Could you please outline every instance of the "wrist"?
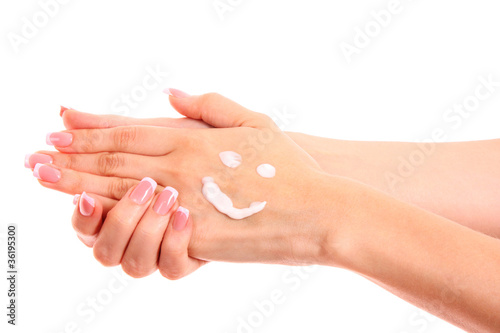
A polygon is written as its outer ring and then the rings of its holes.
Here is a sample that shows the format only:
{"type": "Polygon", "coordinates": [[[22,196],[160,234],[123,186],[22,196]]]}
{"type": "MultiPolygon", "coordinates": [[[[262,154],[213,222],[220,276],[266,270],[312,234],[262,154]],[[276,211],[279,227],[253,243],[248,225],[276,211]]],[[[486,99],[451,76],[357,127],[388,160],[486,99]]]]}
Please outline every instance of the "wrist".
{"type": "Polygon", "coordinates": [[[347,178],[334,176],[328,176],[323,179],[321,188],[318,192],[320,205],[317,209],[317,218],[316,223],[318,231],[323,236],[318,238],[320,242],[317,248],[317,254],[315,264],[342,268],[361,273],[362,269],[366,264],[367,243],[373,243],[379,232],[383,232],[383,224],[385,213],[393,207],[392,202],[393,198],[369,186],[347,178]]]}
{"type": "Polygon", "coordinates": [[[361,198],[369,193],[371,189],[357,182],[341,177],[329,175],[323,172],[317,172],[308,180],[309,185],[301,194],[304,199],[300,206],[301,216],[300,226],[295,234],[289,235],[291,240],[291,248],[300,249],[295,253],[300,254],[301,264],[331,266],[345,268],[350,268],[350,256],[354,240],[352,236],[354,234],[351,229],[353,222],[362,220],[359,209],[356,209],[361,198]],[[303,223],[305,218],[309,223],[303,223]]]}

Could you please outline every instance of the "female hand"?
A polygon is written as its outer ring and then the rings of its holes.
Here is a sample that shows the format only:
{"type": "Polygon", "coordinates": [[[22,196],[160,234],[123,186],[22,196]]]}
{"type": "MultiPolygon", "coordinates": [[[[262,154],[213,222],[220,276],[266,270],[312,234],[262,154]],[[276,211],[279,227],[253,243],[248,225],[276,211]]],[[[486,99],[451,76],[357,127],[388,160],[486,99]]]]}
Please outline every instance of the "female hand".
{"type": "MultiPolygon", "coordinates": [[[[222,128],[233,127],[232,121],[219,116],[221,110],[242,109],[240,105],[218,94],[211,93],[198,96],[189,96],[185,98],[176,97],[171,92],[175,92],[177,96],[187,96],[174,89],[167,89],[164,91],[170,94],[170,102],[174,108],[188,118],[135,118],[113,115],[96,115],[82,112],[62,107],[60,114],[67,129],[103,129],[115,127],[140,125],[192,129],[220,127],[222,128]]],[[[63,191],[72,195],[93,189],[83,186],[83,183],[102,184],[102,177],[107,177],[110,188],[105,196],[101,197],[104,215],[111,209],[124,194],[129,187],[135,185],[142,178],[126,178],[120,177],[114,172],[115,164],[120,162],[108,154],[103,154],[96,165],[84,164],[75,160],[80,158],[76,155],[68,155],[54,151],[43,150],[26,156],[25,167],[33,169],[37,163],[50,163],[84,173],[79,175],[83,177],[81,182],[74,182],[65,186],[53,187],[54,189],[63,191]]],[[[300,133],[286,133],[300,146],[307,146],[309,151],[322,150],[324,143],[317,141],[312,150],[310,137],[300,133]]]]}
{"type": "Polygon", "coordinates": [[[192,230],[192,221],[189,217],[189,211],[179,205],[176,200],[178,194],[175,189],[168,187],[155,195],[156,182],[146,177],[136,186],[132,187],[120,201],[103,217],[103,209],[99,196],[84,193],[75,196],[76,207],[73,215],[72,224],[80,240],[89,247],[93,247],[96,253],[107,253],[109,257],[101,260],[104,264],[119,261],[125,273],[135,278],[144,277],[154,272],[158,268],[161,274],[168,279],[178,279],[189,274],[207,262],[191,258],[188,254],[188,246],[192,230]]]}
{"type": "MultiPolygon", "coordinates": [[[[132,180],[148,176],[154,178],[161,186],[171,185],[181,192],[179,199],[191,212],[194,228],[189,248],[191,256],[201,259],[226,261],[269,262],[292,264],[311,264],[317,262],[321,249],[322,239],[327,236],[326,226],[317,224],[319,208],[324,206],[317,190],[322,185],[324,175],[315,161],[302,150],[271,121],[269,117],[247,110],[233,102],[233,108],[221,107],[221,113],[208,115],[201,110],[193,110],[192,117],[216,125],[224,124],[235,127],[218,129],[181,129],[145,126],[127,126],[104,129],[80,129],[51,134],[49,139],[62,154],[54,161],[52,166],[46,165],[38,168],[41,185],[71,193],[76,188],[87,187],[87,191],[105,197],[121,198],[132,184],[132,180]],[[248,207],[252,201],[267,201],[264,210],[242,221],[235,221],[217,211],[201,194],[202,177],[210,176],[233,201],[236,207],[248,207]],[[223,151],[234,151],[242,155],[243,162],[237,169],[231,169],[220,162],[219,153],[223,151]],[[110,161],[107,165],[116,177],[98,177],[77,171],[82,168],[94,168],[91,172],[98,173],[104,159],[110,161]],[[264,163],[272,164],[276,169],[276,177],[269,179],[260,177],[256,171],[257,166],[264,163]],[[50,172],[60,175],[56,177],[43,177],[50,172]]],[[[107,266],[121,263],[118,255],[113,255],[105,248],[94,250],[97,259],[107,266]]],[[[206,98],[213,98],[218,96],[210,93],[206,98]]]]}

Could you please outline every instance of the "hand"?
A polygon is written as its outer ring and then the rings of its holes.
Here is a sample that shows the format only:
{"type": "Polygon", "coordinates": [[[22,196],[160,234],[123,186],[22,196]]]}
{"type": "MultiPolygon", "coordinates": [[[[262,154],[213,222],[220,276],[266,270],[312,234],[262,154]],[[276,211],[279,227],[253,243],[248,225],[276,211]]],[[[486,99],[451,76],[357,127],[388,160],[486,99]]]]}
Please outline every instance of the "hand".
{"type": "MultiPolygon", "coordinates": [[[[189,116],[195,119],[201,119],[216,126],[234,126],[226,129],[177,129],[147,126],[128,126],[104,129],[85,129],[71,130],[52,135],[51,140],[62,154],[58,154],[52,166],[45,165],[38,170],[42,179],[40,183],[44,186],[70,193],[85,186],[90,187],[89,192],[108,197],[121,198],[135,179],[150,176],[163,186],[170,185],[179,190],[179,202],[190,209],[194,224],[193,236],[189,247],[190,256],[206,260],[285,263],[290,264],[309,264],[317,262],[322,240],[327,233],[324,226],[316,224],[319,207],[324,205],[317,190],[322,184],[324,175],[315,161],[301,149],[266,116],[248,110],[227,99],[231,107],[221,105],[220,112],[215,114],[195,109],[189,116]],[[235,221],[218,212],[201,194],[201,178],[211,176],[238,207],[246,206],[255,201],[268,201],[264,210],[242,221],[235,221]],[[235,151],[243,155],[243,163],[238,169],[231,169],[221,163],[218,154],[227,150],[235,151]],[[118,177],[101,177],[75,170],[83,168],[99,168],[103,159],[111,160],[112,173],[118,177]],[[277,173],[274,179],[263,179],[256,173],[255,168],[261,163],[270,163],[276,167],[277,173]],[[60,177],[52,178],[43,176],[51,172],[59,173],[60,177]]],[[[95,251],[96,258],[106,265],[118,265],[121,259],[103,249],[95,251]]],[[[202,98],[220,98],[216,95],[210,94],[202,98]]]]}
{"type": "Polygon", "coordinates": [[[192,230],[192,221],[189,217],[189,212],[176,203],[177,191],[169,186],[154,196],[154,182],[146,178],[138,185],[131,188],[126,194],[109,212],[103,219],[103,208],[98,196],[85,193],[75,196],[75,202],[76,206],[72,221],[73,226],[80,240],[89,247],[93,247],[96,253],[107,252],[111,258],[104,259],[104,263],[120,258],[120,262],[124,272],[135,278],[144,277],[154,272],[158,267],[161,274],[168,279],[178,279],[187,275],[204,265],[206,261],[191,258],[188,254],[188,246],[192,230]],[[138,193],[145,189],[149,189],[145,195],[138,193]],[[137,201],[138,197],[145,200],[137,201]]]}
{"type": "MultiPolygon", "coordinates": [[[[153,118],[147,119],[135,118],[113,115],[96,115],[82,112],[62,107],[60,114],[67,129],[93,129],[140,125],[193,129],[220,127],[232,127],[231,123],[214,116],[223,108],[229,111],[233,108],[241,108],[241,106],[218,94],[206,94],[198,96],[189,96],[189,98],[177,98],[170,96],[171,105],[182,114],[188,117],[199,117],[203,114],[208,123],[200,119],[182,118],[153,118]]],[[[58,188],[72,195],[85,191],[92,191],[94,187],[81,186],[85,184],[101,184],[101,176],[109,177],[109,188],[104,197],[100,197],[103,204],[104,216],[111,209],[124,194],[129,187],[135,185],[142,178],[132,179],[117,179],[114,170],[114,164],[118,162],[111,155],[103,154],[96,165],[83,164],[73,160],[78,156],[68,156],[52,151],[39,151],[29,157],[25,163],[26,167],[33,169],[36,163],[52,163],[86,173],[74,175],[84,177],[73,182],[70,186],[65,186],[58,188]]],[[[309,153],[314,155],[321,164],[321,156],[317,151],[328,151],[323,138],[315,137],[299,133],[287,133],[295,142],[309,153]]],[[[341,161],[336,161],[337,166],[341,161]]]]}

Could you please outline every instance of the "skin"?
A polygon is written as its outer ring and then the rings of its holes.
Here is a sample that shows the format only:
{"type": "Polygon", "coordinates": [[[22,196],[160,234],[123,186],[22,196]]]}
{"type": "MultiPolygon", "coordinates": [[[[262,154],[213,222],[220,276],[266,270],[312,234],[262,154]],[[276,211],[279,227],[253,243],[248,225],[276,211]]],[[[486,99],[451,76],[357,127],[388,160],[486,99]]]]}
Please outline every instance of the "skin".
{"type": "MultiPolygon", "coordinates": [[[[432,145],[432,151],[421,165],[417,165],[414,172],[407,177],[401,176],[398,171],[402,158],[408,160],[412,153],[421,151],[419,143],[403,142],[369,142],[340,140],[318,137],[300,133],[285,132],[291,139],[316,160],[319,165],[327,173],[353,179],[374,187],[398,199],[413,204],[473,229],[495,237],[500,237],[500,226],[498,219],[500,212],[500,170],[496,167],[500,162],[500,139],[466,142],[436,143],[432,145]]],[[[209,128],[213,126],[198,119],[182,118],[178,119],[166,118],[140,119],[110,115],[95,115],[68,109],[62,116],[67,129],[96,128],[105,128],[130,125],[148,125],[179,128],[209,128]]],[[[171,105],[183,115],[201,114],[200,110],[207,114],[215,114],[221,107],[228,108],[242,107],[237,104],[217,94],[207,94],[182,99],[170,97],[171,105]]],[[[103,176],[115,176],[112,169],[116,163],[115,159],[104,157],[91,166],[83,166],[65,156],[61,156],[45,150],[62,166],[69,165],[77,170],[103,176]]],[[[122,183],[115,186],[118,190],[110,190],[109,198],[119,199],[128,188],[137,182],[141,178],[128,180],[115,180],[122,183]]],[[[215,127],[226,127],[232,125],[216,119],[215,127]]],[[[80,193],[88,188],[73,188],[70,194],[80,193]]],[[[106,211],[117,202],[113,200],[106,203],[106,211]]]]}
{"type": "MultiPolygon", "coordinates": [[[[344,268],[362,275],[412,303],[469,331],[498,331],[500,327],[500,286],[496,282],[500,272],[500,240],[473,230],[393,197],[368,185],[343,177],[329,175],[321,169],[320,164],[277,128],[267,117],[233,105],[230,109],[221,104],[218,113],[207,113],[204,108],[193,107],[189,117],[201,120],[216,127],[231,127],[212,129],[186,129],[144,126],[127,126],[99,129],[75,129],[67,131],[74,135],[73,143],[67,147],[57,147],[72,168],[63,168],[62,157],[55,158],[54,164],[62,173],[61,181],[54,183],[40,182],[45,186],[70,193],[80,186],[82,179],[94,179],[100,183],[91,190],[104,198],[119,199],[120,190],[111,185],[116,178],[133,181],[147,175],[163,186],[170,185],[179,190],[179,201],[191,210],[192,230],[184,255],[199,259],[238,262],[257,262],[302,265],[318,264],[344,268]],[[243,206],[254,201],[267,200],[268,204],[264,210],[240,223],[219,213],[200,196],[201,178],[213,174],[221,187],[237,204],[243,206]],[[83,166],[98,165],[103,152],[111,152],[119,163],[115,163],[110,177],[91,175],[81,170],[83,166]],[[239,151],[247,163],[234,170],[228,170],[217,159],[218,152],[226,150],[239,151]],[[256,165],[271,161],[278,171],[274,179],[259,179],[255,172],[256,165]],[[254,145],[240,146],[251,138],[268,136],[272,137],[261,151],[254,145]]],[[[130,209],[131,203],[120,205],[127,197],[126,192],[123,200],[108,212],[94,245],[94,256],[105,265],[119,265],[126,250],[123,245],[116,248],[113,243],[127,244],[134,231],[144,207],[131,207],[136,214],[120,215],[119,210],[130,209]],[[105,225],[115,223],[126,226],[127,232],[106,234],[105,225]]],[[[104,210],[97,207],[92,217],[98,222],[104,210]]]]}
{"type": "Polygon", "coordinates": [[[172,280],[178,279],[187,275],[204,265],[206,261],[190,257],[187,252],[193,229],[192,219],[189,218],[184,228],[180,230],[173,228],[176,210],[179,206],[177,201],[165,215],[158,214],[153,208],[162,192],[158,192],[152,197],[140,205],[130,199],[130,195],[138,186],[132,186],[123,197],[107,214],[103,224],[103,207],[100,198],[92,193],[91,197],[95,200],[95,206],[90,216],[82,215],[80,209],[81,199],[77,202],[72,221],[73,226],[79,239],[87,246],[97,248],[97,255],[104,264],[112,264],[117,259],[112,256],[119,256],[123,270],[133,277],[138,278],[147,276],[159,269],[163,276],[172,280]],[[104,258],[98,256],[107,255],[102,252],[110,253],[110,257],[104,258]],[[102,250],[103,246],[107,250],[102,250]]]}
{"type": "Polygon", "coordinates": [[[470,228],[500,239],[500,223],[498,223],[500,214],[500,169],[500,139],[466,142],[432,143],[433,152],[429,154],[421,165],[416,164],[415,171],[406,177],[400,175],[398,171],[402,159],[409,160],[409,156],[421,151],[419,143],[399,142],[370,142],[335,140],[294,133],[290,136],[321,165],[323,170],[333,175],[338,175],[357,180],[374,187],[394,197],[422,208],[470,228]]]}

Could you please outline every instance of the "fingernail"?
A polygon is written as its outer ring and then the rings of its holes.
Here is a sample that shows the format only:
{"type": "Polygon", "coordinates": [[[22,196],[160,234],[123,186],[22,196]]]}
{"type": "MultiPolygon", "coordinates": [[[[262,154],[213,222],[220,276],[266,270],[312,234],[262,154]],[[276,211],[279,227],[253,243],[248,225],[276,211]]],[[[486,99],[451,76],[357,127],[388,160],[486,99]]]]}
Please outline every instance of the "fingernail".
{"type": "Polygon", "coordinates": [[[81,196],[80,194],[76,194],[75,196],[74,194],[73,200],[73,204],[76,205],[78,203],[79,199],[81,196]]]}
{"type": "Polygon", "coordinates": [[[142,204],[149,200],[154,193],[155,189],[156,189],[157,183],[152,179],[148,177],[144,177],[135,189],[131,192],[130,197],[134,202],[138,204],[142,204]]]}
{"type": "Polygon", "coordinates": [[[46,137],[46,144],[61,147],[65,147],[69,146],[72,142],[74,136],[70,133],[64,132],[55,132],[53,133],[48,133],[46,137]]]}
{"type": "Polygon", "coordinates": [[[184,98],[192,96],[184,92],[177,89],[171,88],[167,88],[163,90],[163,92],[171,96],[178,98],[184,98]]]}
{"type": "Polygon", "coordinates": [[[153,207],[153,210],[160,215],[166,215],[169,211],[173,205],[178,196],[178,191],[173,188],[169,186],[162,191],[162,192],[159,196],[153,207]]]}
{"type": "Polygon", "coordinates": [[[61,176],[61,175],[60,171],[50,166],[39,163],[37,163],[34,168],[33,173],[34,176],[38,179],[49,182],[54,183],[58,182],[60,180],[61,176]]]}
{"type": "Polygon", "coordinates": [[[60,116],[62,117],[65,111],[71,109],[63,106],[60,106],[60,116]]]}
{"type": "Polygon", "coordinates": [[[183,230],[186,227],[189,215],[189,210],[181,206],[179,206],[174,216],[174,220],[172,226],[174,230],[179,231],[183,230]]]}
{"type": "Polygon", "coordinates": [[[83,216],[90,216],[93,214],[95,206],[95,200],[91,197],[86,194],[86,192],[83,192],[80,198],[79,204],[79,208],[80,212],[83,216]]]}
{"type": "Polygon", "coordinates": [[[26,168],[30,168],[34,167],[37,163],[45,164],[49,164],[53,162],[52,157],[48,155],[35,153],[36,154],[27,154],[25,157],[25,166],[26,168]]]}

